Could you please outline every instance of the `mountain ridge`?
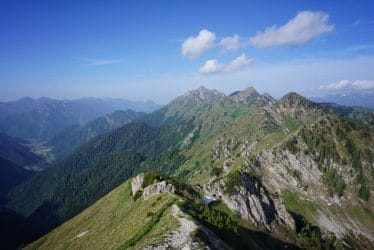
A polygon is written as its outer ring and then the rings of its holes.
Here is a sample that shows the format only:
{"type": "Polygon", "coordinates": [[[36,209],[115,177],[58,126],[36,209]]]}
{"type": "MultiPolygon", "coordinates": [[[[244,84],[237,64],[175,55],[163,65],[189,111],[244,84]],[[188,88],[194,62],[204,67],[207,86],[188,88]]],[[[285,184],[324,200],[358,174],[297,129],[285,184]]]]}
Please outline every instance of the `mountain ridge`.
{"type": "MultiPolygon", "coordinates": [[[[13,209],[20,211],[15,204],[25,204],[21,210],[27,211],[30,204],[34,204],[32,210],[38,213],[38,221],[42,221],[44,212],[54,212],[59,223],[75,215],[96,200],[93,196],[73,209],[64,203],[63,200],[80,200],[80,193],[66,191],[79,184],[83,189],[89,182],[93,191],[99,186],[85,177],[103,178],[107,184],[112,181],[111,172],[103,169],[117,169],[118,165],[114,157],[125,153],[139,157],[120,180],[124,181],[141,171],[150,170],[164,173],[195,187],[203,194],[215,195],[222,202],[252,226],[268,234],[277,234],[281,238],[285,236],[282,228],[294,220],[296,224],[292,234],[298,245],[309,248],[315,244],[307,235],[302,235],[300,229],[306,230],[311,224],[321,230],[312,232],[318,236],[320,243],[327,240],[331,231],[340,239],[335,242],[343,241],[347,244],[360,244],[355,236],[349,235],[349,242],[345,235],[324,221],[337,221],[339,230],[352,230],[363,237],[362,244],[370,242],[372,236],[368,230],[372,221],[358,216],[356,210],[349,209],[343,199],[350,199],[355,209],[369,209],[373,201],[370,191],[372,158],[373,153],[372,146],[373,131],[366,125],[342,116],[296,94],[291,93],[280,100],[275,100],[266,95],[257,96],[256,101],[238,102],[229,97],[203,89],[177,98],[162,108],[134,122],[117,129],[92,141],[78,149],[58,166],[36,176],[28,183],[12,191],[13,199],[13,209]],[[35,188],[45,185],[45,190],[49,190],[49,173],[53,176],[63,176],[68,169],[76,170],[71,176],[62,177],[53,189],[59,192],[45,192],[41,198],[35,188]],[[209,98],[200,98],[201,91],[214,94],[209,98]],[[51,201],[55,202],[50,210],[41,204],[51,201]],[[363,227],[358,228],[346,218],[352,218],[363,227]],[[275,220],[263,219],[269,214],[275,218],[283,218],[275,220]],[[301,208],[296,204],[303,204],[305,208],[301,208]],[[60,174],[51,174],[58,170],[60,174]],[[339,179],[344,176],[343,182],[339,179]]],[[[114,188],[118,183],[118,179],[105,189],[114,188]]]]}
{"type": "Polygon", "coordinates": [[[28,139],[33,138],[44,139],[48,139],[55,135],[66,127],[75,123],[82,124],[86,123],[101,116],[116,110],[121,110],[132,109],[135,111],[144,111],[149,112],[159,108],[160,106],[156,105],[152,102],[136,102],[115,98],[107,98],[103,99],[97,98],[88,98],[73,100],[56,100],[44,97],[38,99],[26,98],[16,101],[0,103],[0,131],[9,135],[28,139]]]}

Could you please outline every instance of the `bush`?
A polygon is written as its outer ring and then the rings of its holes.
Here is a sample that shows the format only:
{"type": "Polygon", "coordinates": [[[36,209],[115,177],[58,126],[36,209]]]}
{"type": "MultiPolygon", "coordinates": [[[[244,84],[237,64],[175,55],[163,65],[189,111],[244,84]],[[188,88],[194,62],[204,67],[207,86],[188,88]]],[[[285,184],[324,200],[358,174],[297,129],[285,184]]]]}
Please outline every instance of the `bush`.
{"type": "Polygon", "coordinates": [[[143,193],[141,190],[138,190],[133,197],[134,202],[135,201],[141,197],[143,193]]]}
{"type": "Polygon", "coordinates": [[[241,185],[242,179],[242,178],[239,171],[237,170],[235,170],[228,175],[225,182],[225,193],[232,195],[236,193],[237,191],[237,187],[241,185]]]}
{"type": "Polygon", "coordinates": [[[285,149],[289,150],[291,153],[295,154],[299,152],[300,150],[297,145],[297,143],[298,143],[296,138],[295,137],[287,141],[284,145],[285,149]]]}
{"type": "Polygon", "coordinates": [[[154,213],[150,211],[149,212],[148,211],[146,215],[147,217],[151,217],[155,214],[154,213]]]}
{"type": "Polygon", "coordinates": [[[365,182],[364,184],[362,184],[359,190],[358,194],[360,198],[366,201],[368,201],[370,196],[370,192],[369,188],[366,184],[365,182]]]}
{"type": "Polygon", "coordinates": [[[210,173],[211,176],[217,176],[221,175],[223,171],[222,168],[216,167],[212,167],[210,173]]]}
{"type": "Polygon", "coordinates": [[[234,220],[230,216],[225,213],[210,207],[208,204],[204,205],[200,203],[186,202],[183,203],[177,203],[185,213],[187,213],[196,218],[202,222],[212,227],[217,230],[221,233],[225,233],[229,232],[231,233],[238,234],[238,227],[234,220]]]}
{"type": "Polygon", "coordinates": [[[329,167],[322,177],[323,182],[327,185],[328,189],[329,189],[330,195],[337,194],[338,196],[342,196],[346,187],[346,185],[344,181],[340,175],[339,176],[335,169],[329,167]]]}
{"type": "Polygon", "coordinates": [[[142,187],[143,188],[147,187],[148,186],[153,184],[155,179],[161,179],[161,178],[160,174],[152,171],[150,172],[146,172],[143,180],[142,187]]]}

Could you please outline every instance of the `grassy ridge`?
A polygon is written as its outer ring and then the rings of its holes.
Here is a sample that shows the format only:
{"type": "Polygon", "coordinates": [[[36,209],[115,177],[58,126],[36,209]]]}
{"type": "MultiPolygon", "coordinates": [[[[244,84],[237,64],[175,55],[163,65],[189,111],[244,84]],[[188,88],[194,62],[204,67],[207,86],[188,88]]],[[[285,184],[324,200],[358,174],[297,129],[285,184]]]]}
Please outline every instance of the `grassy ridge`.
{"type": "Polygon", "coordinates": [[[152,218],[150,222],[143,228],[139,231],[131,238],[125,242],[118,248],[116,249],[121,250],[127,249],[130,247],[134,246],[148,234],[156,225],[161,219],[166,210],[174,203],[174,200],[172,200],[166,204],[159,210],[154,214],[152,213],[148,214],[153,217],[152,218]]]}
{"type": "Polygon", "coordinates": [[[130,242],[137,243],[137,239],[141,238],[141,242],[133,247],[138,249],[151,244],[156,244],[161,242],[164,235],[170,232],[178,226],[177,220],[171,215],[169,210],[174,198],[167,194],[163,194],[153,197],[146,201],[139,199],[134,202],[131,192],[131,183],[127,181],[78,215],[65,223],[50,233],[36,241],[26,247],[26,249],[115,249],[123,246],[124,242],[130,242]],[[146,233],[141,235],[145,225],[153,225],[146,233]],[[151,214],[155,216],[148,216],[151,214]]]}

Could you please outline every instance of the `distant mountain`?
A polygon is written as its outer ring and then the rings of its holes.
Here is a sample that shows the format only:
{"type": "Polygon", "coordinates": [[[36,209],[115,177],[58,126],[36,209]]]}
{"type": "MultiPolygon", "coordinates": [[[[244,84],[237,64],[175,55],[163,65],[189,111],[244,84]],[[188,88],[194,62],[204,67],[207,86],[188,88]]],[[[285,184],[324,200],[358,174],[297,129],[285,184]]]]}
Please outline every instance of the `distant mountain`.
{"type": "Polygon", "coordinates": [[[141,112],[152,112],[160,107],[152,101],[142,102],[137,102],[114,98],[106,98],[102,99],[96,98],[86,98],[75,100],[55,100],[44,97],[37,99],[26,97],[17,101],[5,102],[0,102],[0,131],[9,135],[22,138],[51,138],[68,126],[75,124],[84,124],[105,114],[111,113],[116,110],[125,110],[130,109],[141,112]]]}
{"type": "Polygon", "coordinates": [[[321,103],[334,103],[346,106],[359,106],[371,108],[374,108],[374,91],[369,91],[365,92],[361,92],[343,93],[334,94],[320,97],[311,97],[311,100],[321,103]]]}
{"type": "Polygon", "coordinates": [[[348,117],[352,119],[361,121],[367,125],[373,128],[374,128],[374,109],[357,106],[345,106],[334,103],[319,103],[319,105],[331,110],[346,117],[348,117]]]}
{"type": "Polygon", "coordinates": [[[121,111],[119,110],[112,113],[98,118],[94,120],[83,125],[75,124],[68,127],[48,141],[48,143],[52,148],[52,152],[58,160],[59,159],[75,150],[76,148],[92,139],[97,136],[108,132],[114,129],[122,126],[142,117],[147,114],[143,112],[136,112],[131,110],[121,111]]]}

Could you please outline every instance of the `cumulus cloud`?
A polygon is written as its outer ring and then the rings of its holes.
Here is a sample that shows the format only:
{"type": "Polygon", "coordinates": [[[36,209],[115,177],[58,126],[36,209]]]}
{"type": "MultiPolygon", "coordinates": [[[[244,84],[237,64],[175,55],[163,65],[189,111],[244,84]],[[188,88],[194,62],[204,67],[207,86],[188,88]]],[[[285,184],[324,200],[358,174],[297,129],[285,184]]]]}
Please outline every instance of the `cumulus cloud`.
{"type": "Polygon", "coordinates": [[[245,67],[251,63],[252,61],[252,59],[248,57],[247,57],[245,53],[243,53],[238,57],[230,62],[225,69],[228,72],[230,72],[238,70],[245,67]]]}
{"type": "Polygon", "coordinates": [[[331,32],[335,27],[329,23],[329,15],[324,12],[303,11],[298,13],[295,17],[289,20],[286,24],[279,27],[275,25],[266,29],[250,39],[250,44],[256,47],[269,47],[285,45],[300,45],[305,43],[325,33],[331,32]]]}
{"type": "Polygon", "coordinates": [[[212,59],[211,60],[207,60],[204,64],[204,65],[199,68],[199,73],[202,74],[210,74],[222,72],[224,70],[224,66],[217,61],[218,60],[212,59]]]}
{"type": "Polygon", "coordinates": [[[204,65],[200,67],[199,72],[201,74],[209,74],[222,73],[226,72],[227,73],[236,71],[245,67],[249,65],[252,61],[252,59],[248,57],[245,53],[244,53],[235,59],[231,61],[226,65],[220,63],[216,60],[215,59],[207,60],[204,64],[204,65]]]}
{"type": "Polygon", "coordinates": [[[345,80],[341,80],[341,81],[324,85],[323,85],[319,88],[322,90],[331,91],[350,90],[365,90],[374,89],[374,80],[359,80],[353,81],[345,80]]]}
{"type": "Polygon", "coordinates": [[[234,51],[238,49],[240,45],[240,39],[239,35],[235,34],[236,35],[232,36],[225,37],[221,40],[219,44],[224,47],[225,50],[230,51],[234,51]]]}
{"type": "Polygon", "coordinates": [[[214,33],[209,31],[210,30],[202,29],[196,37],[192,36],[186,39],[183,43],[181,48],[182,52],[182,55],[188,58],[195,58],[199,56],[206,51],[214,47],[215,45],[215,41],[216,37],[214,33]]]}

